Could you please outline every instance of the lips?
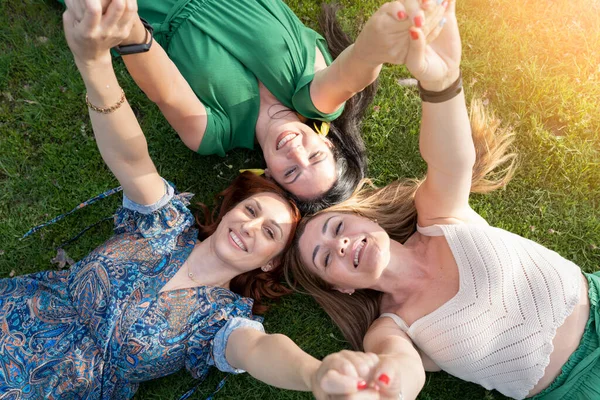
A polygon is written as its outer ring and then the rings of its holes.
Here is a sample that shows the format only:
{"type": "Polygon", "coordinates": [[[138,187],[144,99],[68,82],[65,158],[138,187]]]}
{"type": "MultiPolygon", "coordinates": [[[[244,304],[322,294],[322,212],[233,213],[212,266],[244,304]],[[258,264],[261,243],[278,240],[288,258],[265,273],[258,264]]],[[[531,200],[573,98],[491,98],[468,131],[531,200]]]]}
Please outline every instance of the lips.
{"type": "Polygon", "coordinates": [[[353,264],[355,268],[357,268],[359,264],[365,249],[367,245],[367,239],[365,238],[356,242],[359,242],[354,246],[353,259],[353,264]]]}
{"type": "Polygon", "coordinates": [[[232,230],[230,230],[229,235],[230,240],[231,240],[236,247],[245,252],[247,252],[248,251],[246,245],[236,233],[232,230]]]}
{"type": "Polygon", "coordinates": [[[284,131],[278,136],[276,144],[276,150],[279,150],[284,147],[290,142],[298,136],[299,136],[299,133],[294,132],[290,131],[284,131]]]}

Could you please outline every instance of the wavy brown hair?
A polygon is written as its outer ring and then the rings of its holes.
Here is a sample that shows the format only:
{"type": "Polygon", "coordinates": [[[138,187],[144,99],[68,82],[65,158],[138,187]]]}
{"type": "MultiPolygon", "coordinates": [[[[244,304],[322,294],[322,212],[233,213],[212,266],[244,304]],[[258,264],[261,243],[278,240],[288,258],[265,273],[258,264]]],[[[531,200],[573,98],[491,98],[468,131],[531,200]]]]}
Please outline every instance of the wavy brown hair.
{"type": "MultiPolygon", "coordinates": [[[[229,186],[215,196],[215,206],[212,211],[205,204],[199,203],[197,205],[201,211],[195,216],[200,240],[204,240],[215,232],[223,216],[238,204],[251,196],[263,193],[273,193],[288,203],[291,211],[292,220],[291,233],[282,252],[276,256],[276,259],[292,245],[296,228],[301,216],[296,204],[290,199],[289,194],[272,181],[255,175],[250,172],[243,172],[229,186]]],[[[281,267],[276,265],[271,271],[265,272],[259,268],[239,275],[232,279],[230,283],[230,289],[237,294],[254,299],[253,314],[263,314],[269,307],[263,303],[265,299],[275,300],[286,294],[290,294],[291,290],[282,284],[283,278],[283,272],[281,267]]]]}
{"type": "MultiPolygon", "coordinates": [[[[352,347],[357,350],[363,350],[363,339],[369,327],[379,315],[379,306],[382,293],[371,289],[355,290],[352,296],[341,293],[304,266],[298,244],[301,236],[310,218],[305,218],[298,226],[293,246],[286,255],[285,264],[285,276],[290,286],[298,288],[298,285],[315,298],[336,324],[352,347]]],[[[391,239],[403,243],[416,231],[417,215],[414,200],[415,192],[424,179],[401,179],[381,188],[374,187],[369,180],[363,180],[351,197],[344,202],[320,212],[354,213],[376,221],[387,232],[391,239]]],[[[505,186],[513,176],[516,165],[516,154],[507,152],[513,140],[513,131],[500,127],[500,121],[492,115],[487,114],[479,101],[472,101],[470,115],[473,140],[476,153],[476,159],[473,169],[471,193],[486,193],[505,186]]]]}

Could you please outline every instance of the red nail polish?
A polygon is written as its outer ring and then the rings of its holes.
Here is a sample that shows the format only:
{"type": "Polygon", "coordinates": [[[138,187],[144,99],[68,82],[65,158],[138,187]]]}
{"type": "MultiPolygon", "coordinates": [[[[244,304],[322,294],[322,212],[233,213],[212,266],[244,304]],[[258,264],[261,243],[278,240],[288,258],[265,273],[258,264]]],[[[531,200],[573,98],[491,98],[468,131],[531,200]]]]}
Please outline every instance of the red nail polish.
{"type": "MultiPolygon", "coordinates": [[[[414,31],[410,31],[410,35],[413,40],[417,40],[419,37],[418,33],[414,31]]],[[[382,376],[384,376],[383,374],[382,376]]]]}
{"type": "Polygon", "coordinates": [[[378,381],[382,382],[383,384],[388,385],[390,381],[390,379],[388,375],[386,374],[381,374],[378,379],[378,381]]]}
{"type": "Polygon", "coordinates": [[[399,11],[397,14],[397,15],[400,20],[404,20],[406,17],[406,13],[402,11],[399,11]]]}
{"type": "Polygon", "coordinates": [[[368,386],[366,381],[361,381],[357,383],[357,389],[359,390],[363,390],[367,388],[367,386],[368,386]]]}
{"type": "Polygon", "coordinates": [[[422,27],[423,21],[421,16],[418,16],[414,18],[414,23],[417,28],[418,28],[422,27]]]}

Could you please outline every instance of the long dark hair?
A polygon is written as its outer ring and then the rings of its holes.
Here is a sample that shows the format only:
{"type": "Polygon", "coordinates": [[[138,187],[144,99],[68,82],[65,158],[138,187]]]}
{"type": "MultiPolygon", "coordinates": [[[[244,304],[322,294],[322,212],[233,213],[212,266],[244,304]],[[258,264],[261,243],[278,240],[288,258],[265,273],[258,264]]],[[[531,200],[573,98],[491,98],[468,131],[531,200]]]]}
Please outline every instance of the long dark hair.
{"type": "MultiPolygon", "coordinates": [[[[331,122],[328,138],[334,144],[333,155],[336,161],[337,179],[333,186],[325,193],[317,198],[308,200],[295,198],[299,208],[305,214],[312,214],[318,211],[343,201],[349,197],[366,174],[367,166],[366,149],[361,134],[361,122],[367,108],[373,100],[377,89],[377,80],[355,95],[347,101],[343,112],[337,119],[331,122]]],[[[328,44],[329,52],[335,60],[353,41],[342,29],[336,17],[339,8],[339,4],[327,4],[323,3],[319,23],[321,31],[328,44]]],[[[312,121],[308,121],[308,125],[312,126],[312,121]]]]}
{"type": "MultiPolygon", "coordinates": [[[[216,205],[212,211],[204,204],[198,203],[201,212],[196,215],[196,221],[200,240],[204,240],[215,232],[223,216],[241,202],[254,195],[262,193],[272,193],[288,201],[292,214],[292,227],[290,236],[285,245],[283,252],[287,251],[293,241],[296,227],[301,217],[299,211],[294,202],[290,199],[289,194],[272,181],[255,175],[250,172],[244,172],[237,177],[228,187],[215,196],[216,205]]],[[[292,291],[282,284],[283,273],[281,266],[277,266],[266,273],[259,268],[239,275],[232,279],[230,283],[230,289],[237,294],[254,299],[253,314],[263,314],[269,307],[263,304],[264,299],[275,300],[292,291]]]]}

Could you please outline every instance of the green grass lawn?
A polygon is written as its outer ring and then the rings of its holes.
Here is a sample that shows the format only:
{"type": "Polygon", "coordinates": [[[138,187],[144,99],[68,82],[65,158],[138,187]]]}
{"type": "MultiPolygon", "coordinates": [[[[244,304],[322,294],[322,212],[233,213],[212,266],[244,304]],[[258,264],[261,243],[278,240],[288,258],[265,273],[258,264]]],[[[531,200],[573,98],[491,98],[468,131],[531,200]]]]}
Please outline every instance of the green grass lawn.
{"type": "MultiPolygon", "coordinates": [[[[458,15],[464,46],[463,73],[467,98],[477,96],[517,132],[517,150],[520,155],[520,171],[506,190],[472,198],[475,209],[491,223],[541,243],[581,266],[586,271],[600,270],[600,18],[599,0],[546,1],[458,0],[458,15]]],[[[75,207],[78,203],[118,184],[97,152],[84,100],[84,88],[62,34],[61,8],[51,0],[1,1],[0,6],[0,278],[57,267],[51,263],[56,246],[92,223],[111,214],[119,204],[119,195],[101,202],[21,242],[19,237],[33,226],[75,207]]],[[[213,194],[227,185],[240,167],[258,166],[259,160],[255,153],[235,150],[225,158],[196,156],[181,143],[157,110],[136,87],[120,61],[116,63],[117,73],[147,137],[151,154],[161,174],[178,185],[179,190],[197,193],[197,200],[210,202],[213,194]]],[[[409,76],[402,67],[388,67],[382,73],[380,93],[364,124],[364,134],[369,149],[370,173],[381,185],[401,176],[421,176],[425,165],[417,154],[420,108],[416,90],[398,85],[398,79],[409,76]]],[[[338,331],[310,299],[295,294],[274,307],[266,316],[266,330],[287,334],[304,349],[318,358],[347,346],[338,331]]],[[[429,374],[420,399],[503,399],[500,394],[463,382],[444,373],[429,374]]],[[[231,378],[216,399],[300,399],[311,395],[273,389],[244,375],[231,378]]],[[[176,399],[194,384],[192,378],[183,373],[142,385],[136,399],[176,399]]],[[[345,0],[342,15],[346,30],[353,32],[381,2],[345,0]]],[[[110,236],[111,225],[105,222],[65,249],[76,261],[110,236]]],[[[290,5],[307,25],[314,26],[319,7],[316,1],[289,0],[290,5]]],[[[213,372],[194,398],[206,398],[224,374],[213,372]]]]}

